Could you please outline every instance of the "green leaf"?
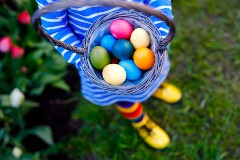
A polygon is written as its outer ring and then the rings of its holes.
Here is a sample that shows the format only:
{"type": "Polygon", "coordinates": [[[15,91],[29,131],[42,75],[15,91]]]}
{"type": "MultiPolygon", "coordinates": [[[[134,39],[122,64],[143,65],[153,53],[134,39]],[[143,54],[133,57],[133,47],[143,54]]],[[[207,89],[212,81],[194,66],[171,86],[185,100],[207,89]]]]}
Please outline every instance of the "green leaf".
{"type": "Polygon", "coordinates": [[[2,140],[5,134],[5,130],[3,129],[4,128],[0,129],[0,142],[2,140]]]}
{"type": "Polygon", "coordinates": [[[39,103],[29,100],[25,100],[22,104],[23,107],[38,107],[39,105],[39,103]]]}
{"type": "Polygon", "coordinates": [[[51,128],[50,127],[45,125],[43,125],[35,127],[30,130],[29,129],[29,134],[31,134],[35,135],[45,142],[46,143],[50,145],[53,145],[54,144],[52,134],[51,128]]]}
{"type": "Polygon", "coordinates": [[[41,49],[37,49],[35,50],[28,55],[27,58],[26,62],[27,64],[31,64],[36,65],[32,63],[37,63],[34,61],[36,61],[42,57],[44,53],[45,52],[41,49]]]}
{"type": "Polygon", "coordinates": [[[44,73],[42,72],[37,72],[33,73],[33,74],[31,78],[32,81],[34,82],[38,82],[38,81],[41,77],[41,75],[42,77],[44,73]]]}
{"type": "Polygon", "coordinates": [[[40,95],[41,95],[45,88],[45,85],[40,85],[38,86],[33,88],[29,91],[30,95],[37,95],[35,96],[40,95]]]}
{"type": "Polygon", "coordinates": [[[3,139],[2,146],[4,146],[8,144],[10,140],[10,136],[6,133],[5,132],[3,139]]]}
{"type": "Polygon", "coordinates": [[[38,153],[33,154],[29,153],[23,153],[19,159],[20,160],[40,160],[40,153],[36,152],[38,153]]]}
{"type": "Polygon", "coordinates": [[[0,17],[0,28],[4,27],[5,26],[8,28],[10,28],[9,24],[6,18],[0,17]]]}
{"type": "Polygon", "coordinates": [[[11,106],[11,103],[9,95],[0,95],[0,107],[7,107],[11,106]]]}
{"type": "Polygon", "coordinates": [[[48,73],[43,74],[40,78],[39,81],[40,84],[48,84],[61,80],[65,74],[65,73],[54,74],[48,73]]]}
{"type": "Polygon", "coordinates": [[[49,70],[54,73],[58,72],[62,72],[65,71],[68,64],[66,61],[60,54],[56,53],[52,53],[50,57],[45,61],[47,66],[48,66],[49,70]]]}
{"type": "Polygon", "coordinates": [[[21,91],[25,93],[26,91],[27,93],[27,88],[29,83],[29,79],[26,77],[22,76],[18,78],[16,83],[16,87],[18,87],[21,91]]]}
{"type": "Polygon", "coordinates": [[[40,42],[36,42],[30,41],[28,42],[28,46],[32,48],[39,48],[39,49],[44,51],[48,50],[52,50],[55,48],[50,44],[52,43],[47,42],[49,41],[44,40],[40,42]]]}
{"type": "Polygon", "coordinates": [[[40,154],[41,153],[37,152],[33,155],[32,160],[41,160],[40,155],[40,154]]]}
{"type": "Polygon", "coordinates": [[[59,81],[58,81],[54,83],[52,83],[52,85],[53,87],[61,89],[67,92],[69,92],[71,90],[69,86],[65,81],[61,80],[59,81]]]}
{"type": "Polygon", "coordinates": [[[0,120],[3,120],[5,117],[3,112],[1,108],[0,109],[0,120]]]}

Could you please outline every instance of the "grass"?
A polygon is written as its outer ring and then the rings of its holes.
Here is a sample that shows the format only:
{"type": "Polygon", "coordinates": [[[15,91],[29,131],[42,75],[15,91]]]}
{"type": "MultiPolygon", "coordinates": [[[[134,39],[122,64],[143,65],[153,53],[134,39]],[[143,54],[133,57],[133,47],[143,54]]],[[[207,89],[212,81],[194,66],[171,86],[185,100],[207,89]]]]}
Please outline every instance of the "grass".
{"type": "Polygon", "coordinates": [[[240,17],[240,0],[221,0],[217,1],[209,0],[192,0],[188,1],[182,0],[172,0],[173,7],[173,11],[177,28],[177,34],[171,44],[171,48],[169,53],[171,61],[171,69],[167,81],[177,85],[185,95],[182,103],[177,105],[169,105],[152,98],[143,104],[149,115],[168,132],[171,138],[171,144],[167,149],[161,150],[155,150],[148,147],[140,138],[127,120],[123,119],[114,107],[101,108],[90,103],[82,98],[78,108],[73,115],[74,119],[82,118],[85,122],[79,134],[70,138],[64,142],[59,143],[55,147],[60,153],[67,154],[70,160],[87,159],[110,160],[181,160],[235,160],[240,159],[240,80],[240,17]]]}

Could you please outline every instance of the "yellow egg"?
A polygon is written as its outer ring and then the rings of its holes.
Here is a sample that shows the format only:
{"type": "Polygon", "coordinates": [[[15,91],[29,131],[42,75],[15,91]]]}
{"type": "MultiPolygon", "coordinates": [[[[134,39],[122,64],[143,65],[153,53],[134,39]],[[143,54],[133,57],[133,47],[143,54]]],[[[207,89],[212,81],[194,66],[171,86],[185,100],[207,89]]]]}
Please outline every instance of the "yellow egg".
{"type": "Polygon", "coordinates": [[[137,49],[143,47],[148,47],[150,43],[150,37],[147,31],[142,28],[136,28],[132,33],[130,39],[130,41],[136,50],[137,49]]]}
{"type": "Polygon", "coordinates": [[[117,64],[107,64],[109,65],[105,66],[102,72],[103,77],[106,82],[112,85],[119,85],[123,83],[126,79],[126,72],[123,67],[117,64]]]}

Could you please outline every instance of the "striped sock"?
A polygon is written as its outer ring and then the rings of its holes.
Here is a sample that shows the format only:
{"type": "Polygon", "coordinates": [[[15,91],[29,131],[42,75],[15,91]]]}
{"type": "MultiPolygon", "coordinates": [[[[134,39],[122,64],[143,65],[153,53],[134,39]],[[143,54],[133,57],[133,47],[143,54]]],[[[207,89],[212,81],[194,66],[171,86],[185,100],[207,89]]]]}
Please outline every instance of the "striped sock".
{"type": "Polygon", "coordinates": [[[136,123],[141,122],[144,117],[144,114],[142,104],[138,102],[134,103],[130,102],[118,102],[117,104],[117,108],[120,112],[125,118],[131,120],[129,121],[134,122],[136,123]]]}

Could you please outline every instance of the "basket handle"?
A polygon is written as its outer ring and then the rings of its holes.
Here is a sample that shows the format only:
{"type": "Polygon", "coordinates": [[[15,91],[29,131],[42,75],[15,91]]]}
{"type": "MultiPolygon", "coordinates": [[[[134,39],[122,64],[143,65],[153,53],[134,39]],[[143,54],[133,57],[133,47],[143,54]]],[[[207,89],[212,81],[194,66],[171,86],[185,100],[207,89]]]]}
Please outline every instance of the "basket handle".
{"type": "Polygon", "coordinates": [[[33,26],[37,33],[45,39],[52,43],[55,46],[59,46],[71,51],[74,53],[82,54],[86,51],[85,50],[84,48],[78,48],[74,46],[68,44],[64,42],[58,40],[45,33],[45,32],[40,25],[39,22],[40,17],[45,14],[54,11],[58,10],[62,10],[71,7],[88,6],[99,5],[116,7],[120,7],[124,8],[131,9],[142,12],[146,14],[153,15],[162,20],[170,27],[170,30],[167,36],[165,37],[160,45],[164,47],[166,47],[171,40],[172,40],[176,32],[174,22],[164,14],[163,13],[145,5],[140,5],[134,2],[125,2],[121,0],[61,0],[50,4],[36,11],[32,16],[31,21],[33,26]]]}

